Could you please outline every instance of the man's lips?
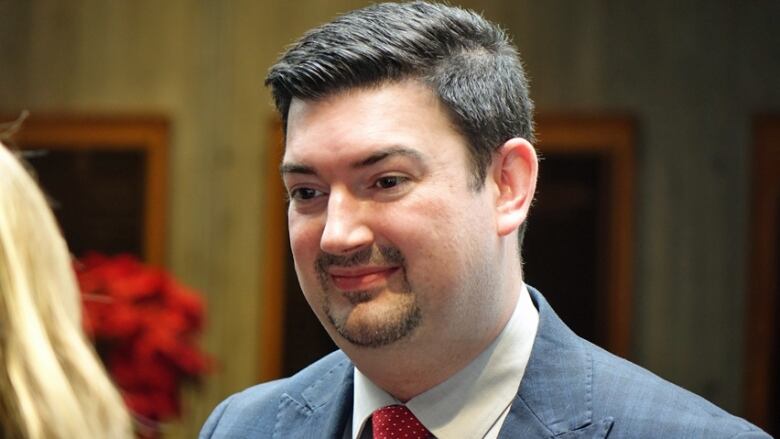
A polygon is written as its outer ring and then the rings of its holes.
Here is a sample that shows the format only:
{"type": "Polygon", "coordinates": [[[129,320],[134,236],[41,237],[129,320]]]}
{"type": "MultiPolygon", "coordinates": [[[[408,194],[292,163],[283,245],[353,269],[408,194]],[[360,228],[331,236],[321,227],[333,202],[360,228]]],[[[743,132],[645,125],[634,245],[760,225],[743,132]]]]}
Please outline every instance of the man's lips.
{"type": "Polygon", "coordinates": [[[335,287],[343,291],[362,291],[376,287],[383,283],[392,275],[400,269],[394,265],[389,267],[331,267],[327,270],[332,280],[335,287]]]}

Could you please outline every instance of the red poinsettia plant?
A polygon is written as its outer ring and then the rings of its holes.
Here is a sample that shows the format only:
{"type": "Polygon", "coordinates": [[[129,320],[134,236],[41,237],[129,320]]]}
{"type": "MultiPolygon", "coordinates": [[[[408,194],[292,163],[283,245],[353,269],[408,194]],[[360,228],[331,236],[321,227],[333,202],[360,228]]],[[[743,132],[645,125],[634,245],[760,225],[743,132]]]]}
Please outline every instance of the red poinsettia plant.
{"type": "Polygon", "coordinates": [[[181,409],[179,391],[184,382],[198,379],[210,370],[211,359],[199,349],[197,341],[204,324],[204,304],[199,295],[181,284],[163,270],[145,265],[132,255],[107,256],[93,252],[76,262],[75,267],[83,299],[85,332],[93,339],[99,355],[121,392],[131,412],[153,422],[162,422],[179,417],[181,409]]]}

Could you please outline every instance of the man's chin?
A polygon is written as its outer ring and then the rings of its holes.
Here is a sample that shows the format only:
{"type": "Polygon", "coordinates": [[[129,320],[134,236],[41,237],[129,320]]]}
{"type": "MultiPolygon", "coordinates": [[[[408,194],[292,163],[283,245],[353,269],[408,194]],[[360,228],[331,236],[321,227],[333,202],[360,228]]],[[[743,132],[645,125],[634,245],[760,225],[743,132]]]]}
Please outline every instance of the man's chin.
{"type": "Polygon", "coordinates": [[[372,300],[379,291],[372,291],[362,290],[360,291],[351,291],[342,293],[342,295],[352,306],[356,307],[362,304],[364,304],[372,300]]]}
{"type": "Polygon", "coordinates": [[[355,307],[346,318],[340,319],[328,312],[328,318],[338,334],[345,340],[355,346],[367,348],[380,348],[400,341],[410,336],[419,325],[421,321],[421,313],[418,307],[412,307],[396,318],[388,320],[386,315],[380,316],[381,321],[374,316],[368,315],[359,315],[364,304],[355,307]]]}

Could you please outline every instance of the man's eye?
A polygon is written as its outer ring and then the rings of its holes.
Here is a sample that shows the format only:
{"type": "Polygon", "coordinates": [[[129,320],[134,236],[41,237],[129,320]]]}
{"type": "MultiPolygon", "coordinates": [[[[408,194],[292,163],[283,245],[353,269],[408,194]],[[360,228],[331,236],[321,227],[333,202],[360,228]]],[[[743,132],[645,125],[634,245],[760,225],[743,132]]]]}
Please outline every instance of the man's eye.
{"type": "Polygon", "coordinates": [[[322,192],[312,188],[302,187],[304,188],[297,188],[293,189],[290,193],[290,199],[295,200],[301,201],[310,200],[322,195],[322,192]]]}
{"type": "Polygon", "coordinates": [[[387,189],[397,186],[405,181],[405,178],[401,176],[386,176],[380,178],[376,180],[375,184],[376,188],[387,189]]]}

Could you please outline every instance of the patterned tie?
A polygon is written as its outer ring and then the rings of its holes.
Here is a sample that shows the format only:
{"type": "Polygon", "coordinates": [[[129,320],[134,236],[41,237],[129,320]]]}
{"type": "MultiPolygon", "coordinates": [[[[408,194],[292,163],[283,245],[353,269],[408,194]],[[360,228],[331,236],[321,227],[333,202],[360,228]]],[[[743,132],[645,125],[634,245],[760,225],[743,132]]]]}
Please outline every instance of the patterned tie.
{"type": "Polygon", "coordinates": [[[433,436],[405,405],[392,405],[378,409],[372,413],[372,430],[374,439],[424,439],[433,438],[433,436]]]}

